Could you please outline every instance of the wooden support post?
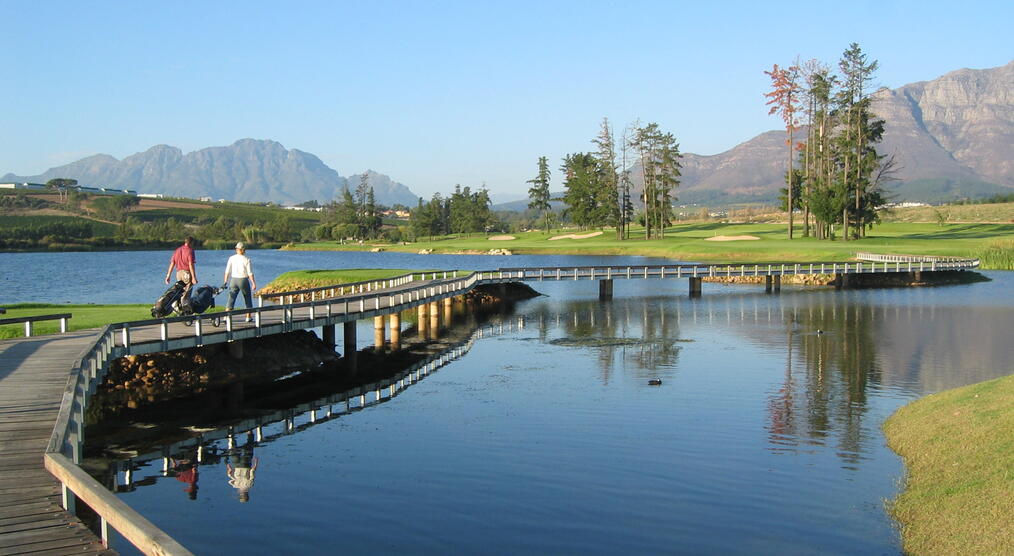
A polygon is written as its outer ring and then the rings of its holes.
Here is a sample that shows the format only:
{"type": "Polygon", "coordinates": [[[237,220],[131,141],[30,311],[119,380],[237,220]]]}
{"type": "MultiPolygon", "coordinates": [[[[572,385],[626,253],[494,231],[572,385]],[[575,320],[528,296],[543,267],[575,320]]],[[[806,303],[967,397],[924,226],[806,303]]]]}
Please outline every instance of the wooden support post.
{"type": "Polygon", "coordinates": [[[773,289],[773,276],[769,275],[765,275],[765,293],[771,293],[773,289]]]}
{"type": "Polygon", "coordinates": [[[439,338],[439,311],[437,302],[430,302],[428,309],[429,322],[428,331],[428,335],[429,339],[435,340],[439,338]]]}
{"type": "Polygon", "coordinates": [[[445,298],[443,305],[443,313],[442,318],[444,322],[444,326],[447,327],[451,326],[453,321],[453,307],[451,298],[445,298]]]}
{"type": "Polygon", "coordinates": [[[357,363],[357,344],[356,321],[344,322],[343,331],[343,356],[347,368],[351,374],[355,374],[358,370],[357,363]]]}
{"type": "Polygon", "coordinates": [[[243,345],[243,340],[235,340],[227,343],[227,349],[230,356],[234,359],[240,360],[243,359],[244,354],[243,345]]]}
{"type": "Polygon", "coordinates": [[[773,289],[775,293],[780,293],[781,281],[782,276],[781,275],[777,275],[773,277],[774,279],[773,289]]]}
{"type": "Polygon", "coordinates": [[[327,347],[333,351],[336,346],[336,328],[334,324],[322,326],[322,340],[327,347]]]}
{"type": "Polygon", "coordinates": [[[389,321],[391,350],[396,350],[400,349],[400,336],[401,330],[400,313],[394,313],[390,315],[389,321]]]}
{"type": "Polygon", "coordinates": [[[599,281],[599,301],[605,301],[613,299],[613,279],[604,279],[599,281]]]}
{"type": "Polygon", "coordinates": [[[423,304],[418,306],[417,307],[417,331],[420,339],[425,339],[427,335],[428,325],[428,321],[427,304],[423,304]]]}
{"type": "Polygon", "coordinates": [[[702,293],[702,277],[690,277],[689,280],[689,293],[690,297],[700,297],[702,293]]]}
{"type": "Polygon", "coordinates": [[[379,351],[384,347],[385,341],[385,316],[376,316],[374,319],[374,347],[379,351]]]}

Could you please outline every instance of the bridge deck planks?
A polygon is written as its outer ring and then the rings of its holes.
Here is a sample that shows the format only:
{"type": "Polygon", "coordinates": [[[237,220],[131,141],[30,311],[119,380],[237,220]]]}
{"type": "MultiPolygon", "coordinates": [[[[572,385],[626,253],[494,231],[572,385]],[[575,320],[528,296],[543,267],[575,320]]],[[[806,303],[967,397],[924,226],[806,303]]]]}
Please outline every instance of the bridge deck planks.
{"type": "Polygon", "coordinates": [[[46,471],[43,465],[43,454],[49,442],[72,364],[95,339],[96,331],[92,330],[53,336],[39,336],[0,341],[0,555],[27,554],[116,554],[103,546],[100,540],[77,519],[60,507],[61,493],[59,482],[46,471]]]}

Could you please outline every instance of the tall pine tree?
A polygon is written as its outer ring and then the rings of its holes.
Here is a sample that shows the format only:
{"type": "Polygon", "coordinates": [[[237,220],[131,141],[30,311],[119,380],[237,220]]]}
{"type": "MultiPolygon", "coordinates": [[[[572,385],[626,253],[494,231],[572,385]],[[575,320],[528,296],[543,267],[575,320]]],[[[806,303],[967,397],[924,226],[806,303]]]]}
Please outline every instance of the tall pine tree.
{"type": "Polygon", "coordinates": [[[528,209],[536,211],[536,215],[543,217],[544,229],[548,232],[550,228],[551,205],[550,182],[550,171],[548,165],[547,157],[543,156],[538,159],[538,171],[536,177],[526,182],[532,184],[529,190],[529,200],[528,209]]]}

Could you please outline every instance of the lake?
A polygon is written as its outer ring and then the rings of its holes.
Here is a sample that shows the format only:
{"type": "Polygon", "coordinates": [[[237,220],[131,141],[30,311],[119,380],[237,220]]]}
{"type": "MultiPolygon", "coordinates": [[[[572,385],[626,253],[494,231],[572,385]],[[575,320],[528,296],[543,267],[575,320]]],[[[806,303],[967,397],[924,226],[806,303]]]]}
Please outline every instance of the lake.
{"type": "MultiPolygon", "coordinates": [[[[899,406],[930,393],[1013,373],[1014,273],[984,272],[992,282],[943,287],[846,290],[784,286],[780,294],[766,295],[762,286],[704,284],[702,298],[688,299],[686,281],[616,281],[613,301],[598,302],[595,282],[531,283],[544,295],[473,324],[461,323],[462,335],[481,325],[465,353],[385,402],[309,424],[307,415],[265,426],[260,437],[207,441],[203,460],[185,482],[179,472],[163,472],[161,459],[134,462],[131,487],[119,496],[197,554],[351,553],[614,554],[900,554],[900,538],[883,505],[898,493],[905,471],[899,458],[886,447],[880,424],[899,406]],[[242,485],[228,469],[248,468],[255,460],[258,466],[242,485]]],[[[160,293],[168,253],[1,254],[6,284],[24,296],[0,301],[52,300],[38,283],[72,301],[149,302],[160,293]],[[7,265],[19,256],[37,282],[8,281],[7,265]],[[105,283],[101,294],[85,284],[105,283]]],[[[493,268],[501,266],[643,262],[644,258],[419,256],[396,254],[253,252],[255,271],[264,284],[284,268],[493,268]]],[[[208,279],[219,274],[228,252],[198,252],[199,275],[208,279]]]]}

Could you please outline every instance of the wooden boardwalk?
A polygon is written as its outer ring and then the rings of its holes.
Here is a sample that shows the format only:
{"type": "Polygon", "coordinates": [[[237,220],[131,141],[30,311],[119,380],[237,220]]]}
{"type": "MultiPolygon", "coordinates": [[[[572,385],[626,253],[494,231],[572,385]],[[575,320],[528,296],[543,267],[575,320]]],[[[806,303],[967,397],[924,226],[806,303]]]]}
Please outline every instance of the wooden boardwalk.
{"type": "Polygon", "coordinates": [[[114,554],[74,516],[60,507],[62,496],[60,483],[43,466],[43,454],[49,442],[68,380],[70,363],[96,341],[96,331],[92,330],[53,336],[43,336],[0,341],[0,555],[29,554],[114,554]]]}

